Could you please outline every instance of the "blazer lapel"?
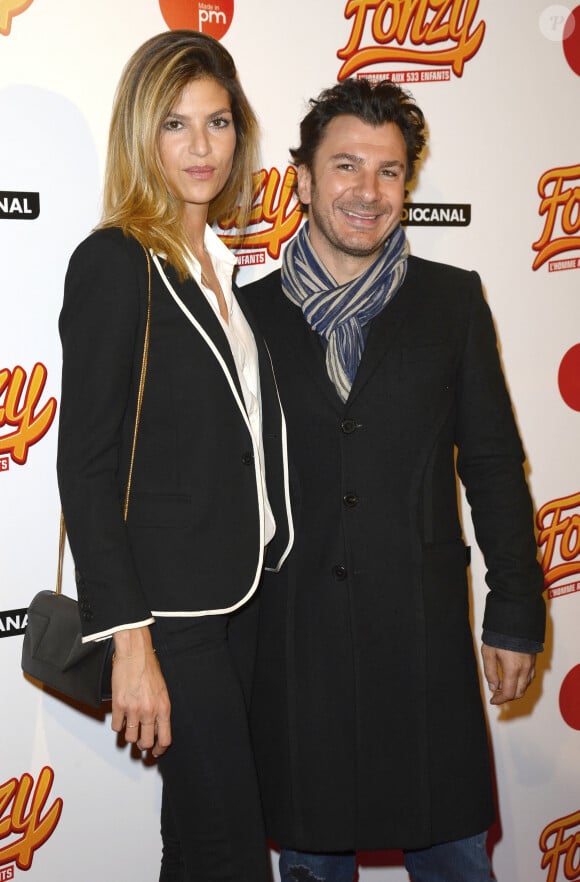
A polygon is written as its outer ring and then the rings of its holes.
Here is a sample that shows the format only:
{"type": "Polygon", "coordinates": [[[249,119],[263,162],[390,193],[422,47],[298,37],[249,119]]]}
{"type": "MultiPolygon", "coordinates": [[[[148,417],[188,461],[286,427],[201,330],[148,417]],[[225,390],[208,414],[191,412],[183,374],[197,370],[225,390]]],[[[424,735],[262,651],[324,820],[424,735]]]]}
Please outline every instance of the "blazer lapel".
{"type": "MultiPolygon", "coordinates": [[[[239,395],[243,404],[243,396],[237,370],[229,343],[220,322],[204,294],[194,280],[188,278],[183,283],[179,281],[177,275],[172,267],[167,267],[162,271],[178,299],[185,308],[185,315],[192,323],[193,328],[203,337],[203,332],[207,335],[223,361],[239,395]]],[[[205,344],[209,345],[207,339],[205,344]]]]}

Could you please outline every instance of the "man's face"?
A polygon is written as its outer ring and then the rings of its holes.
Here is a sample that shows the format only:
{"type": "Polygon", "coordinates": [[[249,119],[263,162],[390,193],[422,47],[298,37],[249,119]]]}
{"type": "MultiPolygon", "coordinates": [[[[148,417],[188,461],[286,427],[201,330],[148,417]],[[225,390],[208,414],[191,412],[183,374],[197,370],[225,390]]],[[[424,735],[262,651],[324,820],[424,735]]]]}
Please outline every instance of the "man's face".
{"type": "Polygon", "coordinates": [[[399,127],[390,122],[377,126],[372,126],[351,115],[340,115],[331,120],[315,153],[312,171],[303,166],[297,168],[298,194],[302,203],[309,206],[310,236],[313,248],[327,268],[340,283],[359,275],[375,260],[383,245],[400,221],[405,191],[406,145],[399,127]]]}

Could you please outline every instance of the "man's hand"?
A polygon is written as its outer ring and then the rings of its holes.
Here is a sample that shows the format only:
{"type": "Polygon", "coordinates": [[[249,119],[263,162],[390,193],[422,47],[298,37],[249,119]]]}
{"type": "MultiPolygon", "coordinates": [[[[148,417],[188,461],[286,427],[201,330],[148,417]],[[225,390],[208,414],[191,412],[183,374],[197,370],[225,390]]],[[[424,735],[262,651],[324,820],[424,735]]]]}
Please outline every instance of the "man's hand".
{"type": "Polygon", "coordinates": [[[485,676],[490,690],[493,694],[490,703],[495,706],[522,697],[535,676],[535,655],[496,648],[482,644],[481,649],[485,676]]]}

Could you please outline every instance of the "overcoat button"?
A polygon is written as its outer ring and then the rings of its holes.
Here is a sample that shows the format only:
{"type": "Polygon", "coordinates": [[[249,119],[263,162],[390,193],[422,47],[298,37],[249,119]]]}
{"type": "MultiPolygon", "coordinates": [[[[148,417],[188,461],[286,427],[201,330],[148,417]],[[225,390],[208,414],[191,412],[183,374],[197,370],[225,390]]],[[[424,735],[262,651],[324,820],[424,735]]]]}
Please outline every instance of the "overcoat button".
{"type": "Polygon", "coordinates": [[[242,456],[242,460],[243,464],[248,465],[250,465],[253,461],[253,454],[249,452],[245,452],[242,456]]]}
{"type": "Polygon", "coordinates": [[[339,581],[343,581],[347,576],[347,572],[346,568],[342,565],[336,565],[332,568],[332,572],[335,579],[339,581]]]}
{"type": "Polygon", "coordinates": [[[351,418],[347,418],[341,421],[341,429],[343,433],[348,434],[353,433],[357,428],[357,424],[355,420],[351,418]]]}
{"type": "Polygon", "coordinates": [[[343,496],[343,502],[345,506],[350,507],[355,507],[359,502],[359,498],[356,494],[352,493],[348,493],[343,496]]]}

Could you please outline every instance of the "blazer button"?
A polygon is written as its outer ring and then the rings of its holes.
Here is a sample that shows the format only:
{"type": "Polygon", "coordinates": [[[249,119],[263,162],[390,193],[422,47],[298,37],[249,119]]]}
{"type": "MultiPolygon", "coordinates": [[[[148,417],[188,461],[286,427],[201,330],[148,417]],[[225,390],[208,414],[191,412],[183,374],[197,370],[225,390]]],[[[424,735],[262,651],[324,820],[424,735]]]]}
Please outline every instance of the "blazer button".
{"type": "Polygon", "coordinates": [[[246,465],[250,465],[253,461],[253,454],[250,452],[245,452],[242,456],[242,463],[246,465]]]}
{"type": "Polygon", "coordinates": [[[334,577],[337,581],[341,581],[345,580],[347,576],[347,572],[346,568],[342,565],[335,565],[332,569],[332,573],[334,577]]]}
{"type": "Polygon", "coordinates": [[[351,418],[347,418],[341,421],[340,427],[342,432],[346,434],[350,434],[354,432],[357,428],[357,424],[355,420],[351,418]]]}
{"type": "Polygon", "coordinates": [[[358,505],[359,501],[359,497],[353,493],[348,493],[343,496],[343,502],[346,507],[352,508],[358,505]]]}

